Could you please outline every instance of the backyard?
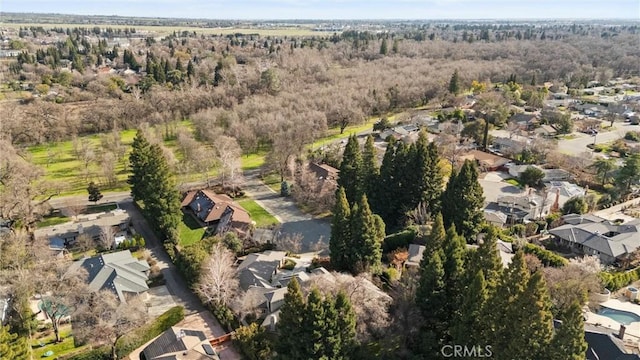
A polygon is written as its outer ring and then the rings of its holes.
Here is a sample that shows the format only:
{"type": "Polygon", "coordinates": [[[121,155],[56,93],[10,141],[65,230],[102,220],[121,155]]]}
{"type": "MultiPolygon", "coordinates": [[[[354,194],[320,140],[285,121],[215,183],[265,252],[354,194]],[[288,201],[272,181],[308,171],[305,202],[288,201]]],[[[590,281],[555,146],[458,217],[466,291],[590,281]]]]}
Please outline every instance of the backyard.
{"type": "Polygon", "coordinates": [[[71,325],[63,325],[60,330],[60,333],[62,341],[59,343],[55,343],[55,335],[51,334],[53,330],[44,330],[37,333],[31,343],[33,351],[33,359],[46,358],[55,359],[73,353],[79,353],[87,349],[87,345],[76,347],[74,343],[74,339],[71,333],[71,325]],[[50,354],[50,352],[54,353],[46,357],[45,354],[50,354]]]}
{"type": "Polygon", "coordinates": [[[199,241],[203,238],[206,228],[202,226],[189,214],[183,212],[182,220],[179,225],[178,229],[180,234],[180,245],[184,246],[189,245],[195,243],[199,241]]]}

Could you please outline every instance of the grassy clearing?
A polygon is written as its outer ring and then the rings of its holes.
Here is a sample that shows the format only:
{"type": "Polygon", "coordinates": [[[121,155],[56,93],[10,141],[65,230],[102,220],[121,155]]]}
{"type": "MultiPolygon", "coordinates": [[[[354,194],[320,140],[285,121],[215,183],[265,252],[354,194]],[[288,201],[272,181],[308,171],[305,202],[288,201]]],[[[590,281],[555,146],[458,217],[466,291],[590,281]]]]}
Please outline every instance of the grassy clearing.
{"type": "Polygon", "coordinates": [[[190,214],[183,213],[182,221],[179,225],[178,229],[180,234],[180,245],[184,246],[192,244],[197,242],[201,240],[204,235],[206,229],[199,224],[190,214]]]}
{"type": "Polygon", "coordinates": [[[244,198],[237,201],[237,203],[241,206],[250,214],[252,221],[255,221],[257,227],[270,227],[268,226],[279,224],[279,221],[273,216],[253,200],[248,198],[244,198]]]}
{"type": "Polygon", "coordinates": [[[511,178],[510,179],[506,179],[505,182],[511,185],[515,186],[520,187],[522,186],[518,180],[519,179],[511,178]]]}
{"type": "Polygon", "coordinates": [[[33,351],[33,357],[37,359],[40,358],[45,358],[44,354],[49,351],[53,351],[54,354],[47,358],[55,359],[71,352],[80,351],[87,348],[87,345],[76,348],[74,344],[74,340],[71,334],[71,326],[67,325],[62,328],[60,334],[63,342],[55,343],[55,335],[36,337],[31,344],[33,351]],[[40,346],[40,343],[45,344],[44,346],[40,346]]]}
{"type": "Polygon", "coordinates": [[[264,165],[267,152],[266,150],[262,150],[255,153],[242,156],[241,161],[241,166],[242,170],[251,170],[259,168],[264,165]]]}
{"type": "Polygon", "coordinates": [[[57,216],[52,216],[43,218],[41,221],[37,223],[37,228],[42,228],[56,225],[64,223],[71,221],[71,218],[65,216],[61,216],[55,215],[57,216]]]}
{"type": "MultiPolygon", "coordinates": [[[[85,172],[83,164],[74,153],[73,146],[73,141],[64,141],[33,146],[26,149],[33,163],[43,169],[45,173],[44,178],[53,181],[64,184],[65,188],[60,196],[86,194],[86,187],[91,180],[99,184],[104,183],[99,159],[103,134],[95,134],[93,135],[80,137],[79,140],[87,142],[96,155],[96,160],[91,162],[85,172]]],[[[114,191],[125,191],[130,188],[126,181],[129,175],[127,167],[130,148],[136,133],[134,129],[120,131],[121,142],[126,148],[125,156],[117,162],[115,170],[118,183],[110,187],[104,186],[100,187],[103,192],[114,191]]],[[[176,140],[168,140],[163,142],[166,147],[173,151],[179,161],[181,156],[176,150],[176,140]]],[[[181,182],[199,180],[203,174],[188,174],[179,178],[181,182]]],[[[192,124],[188,121],[177,122],[176,127],[183,127],[193,131],[192,124]]],[[[215,176],[215,171],[211,171],[210,176],[215,176]]]]}

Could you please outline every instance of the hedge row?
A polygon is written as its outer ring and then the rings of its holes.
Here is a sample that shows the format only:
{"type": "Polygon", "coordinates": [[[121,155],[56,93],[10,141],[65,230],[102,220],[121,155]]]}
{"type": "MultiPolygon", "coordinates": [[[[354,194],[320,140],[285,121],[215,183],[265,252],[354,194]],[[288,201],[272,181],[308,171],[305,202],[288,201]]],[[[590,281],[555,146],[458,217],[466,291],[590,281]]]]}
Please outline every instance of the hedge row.
{"type": "Polygon", "coordinates": [[[624,272],[604,272],[598,273],[601,279],[604,286],[611,291],[616,291],[636,281],[640,280],[640,267],[630,271],[624,272]]]}
{"type": "Polygon", "coordinates": [[[545,266],[560,267],[564,266],[568,263],[567,259],[541,247],[530,243],[526,243],[523,248],[524,253],[529,254],[535,255],[545,266]]]}
{"type": "Polygon", "coordinates": [[[416,237],[417,233],[416,229],[412,228],[408,228],[404,230],[390,235],[385,237],[382,245],[383,253],[388,253],[400,248],[408,248],[409,244],[413,243],[416,237]]]}
{"type": "Polygon", "coordinates": [[[116,344],[116,350],[118,358],[122,358],[149,341],[183,320],[185,316],[183,306],[175,306],[164,313],[157,318],[151,323],[140,328],[130,333],[118,340],[116,344]]]}

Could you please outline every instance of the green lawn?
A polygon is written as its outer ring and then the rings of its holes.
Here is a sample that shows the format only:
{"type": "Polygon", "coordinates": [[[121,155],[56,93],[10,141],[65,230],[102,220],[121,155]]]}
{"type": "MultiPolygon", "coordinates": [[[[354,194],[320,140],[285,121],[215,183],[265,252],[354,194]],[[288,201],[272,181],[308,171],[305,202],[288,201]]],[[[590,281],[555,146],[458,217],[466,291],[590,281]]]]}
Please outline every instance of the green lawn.
{"type": "Polygon", "coordinates": [[[103,204],[99,204],[88,206],[86,210],[83,212],[86,214],[90,214],[104,212],[108,212],[114,210],[118,207],[116,203],[107,203],[103,204]]]}
{"type": "Polygon", "coordinates": [[[71,334],[71,326],[66,326],[61,331],[60,335],[63,340],[59,343],[55,343],[55,336],[51,335],[46,337],[42,337],[34,339],[31,344],[32,346],[34,359],[46,358],[45,357],[42,355],[48,351],[53,351],[54,355],[47,357],[49,359],[54,359],[71,352],[80,351],[88,347],[86,345],[81,347],[76,348],[74,344],[74,340],[71,334]],[[40,343],[46,344],[41,348],[40,343]]]}
{"type": "Polygon", "coordinates": [[[507,179],[504,181],[512,185],[516,186],[521,187],[521,185],[519,181],[518,180],[514,178],[509,178],[511,179],[507,179]]]}
{"type": "Polygon", "coordinates": [[[57,225],[71,221],[71,218],[64,216],[50,216],[52,217],[47,217],[43,218],[40,222],[37,223],[37,227],[40,228],[57,225]]]}
{"type": "MultiPolygon", "coordinates": [[[[65,186],[61,195],[71,195],[86,194],[87,185],[91,180],[101,185],[101,191],[125,191],[130,188],[126,182],[130,172],[126,169],[131,144],[138,130],[130,129],[120,131],[121,142],[126,148],[126,155],[116,164],[117,183],[110,187],[102,185],[104,181],[101,171],[99,156],[101,152],[101,139],[104,134],[97,134],[80,137],[80,141],[87,141],[96,156],[96,160],[91,163],[88,168],[88,178],[83,175],[83,164],[75,155],[73,149],[73,141],[65,141],[32,146],[27,149],[33,163],[43,169],[45,173],[44,178],[61,183],[65,186]]],[[[180,161],[180,155],[176,150],[176,140],[167,140],[163,144],[175,152],[176,158],[180,161]]],[[[188,121],[177,122],[176,127],[183,127],[193,131],[193,125],[188,121]]],[[[193,181],[202,174],[187,174],[187,181],[193,181]]]]}
{"type": "Polygon", "coordinates": [[[266,150],[262,150],[252,154],[247,155],[243,155],[241,159],[241,166],[242,170],[250,170],[259,168],[264,165],[267,152],[266,150]]]}
{"type": "Polygon", "coordinates": [[[244,198],[236,201],[241,206],[250,214],[252,221],[255,221],[257,227],[267,227],[273,225],[279,224],[279,221],[273,216],[253,200],[248,198],[244,198]]]}
{"type": "Polygon", "coordinates": [[[189,245],[195,243],[199,241],[203,238],[206,228],[201,226],[190,214],[183,213],[182,221],[179,225],[178,229],[180,234],[180,245],[184,246],[189,245]]]}

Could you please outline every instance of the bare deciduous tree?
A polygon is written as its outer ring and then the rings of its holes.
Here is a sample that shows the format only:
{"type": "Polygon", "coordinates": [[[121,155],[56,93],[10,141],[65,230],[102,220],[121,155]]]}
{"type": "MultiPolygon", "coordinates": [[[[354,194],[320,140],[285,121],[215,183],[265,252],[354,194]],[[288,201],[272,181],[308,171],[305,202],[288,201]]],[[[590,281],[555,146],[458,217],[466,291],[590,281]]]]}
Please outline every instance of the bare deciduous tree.
{"type": "Polygon", "coordinates": [[[242,151],[235,138],[224,136],[220,136],[216,141],[214,145],[219,163],[220,163],[220,175],[222,186],[224,187],[229,183],[233,185],[237,180],[236,178],[240,171],[240,158],[242,154],[242,151]]]}
{"type": "Polygon", "coordinates": [[[128,298],[126,303],[121,302],[113,292],[108,290],[103,290],[92,294],[86,303],[79,310],[73,321],[73,328],[74,338],[82,343],[89,342],[93,345],[109,344],[112,351],[112,359],[117,360],[116,348],[116,344],[120,338],[145,323],[146,317],[146,307],[139,295],[128,298]]]}
{"type": "Polygon", "coordinates": [[[234,266],[234,256],[225,246],[218,242],[213,248],[209,257],[203,266],[199,281],[196,285],[195,291],[205,303],[217,303],[229,305],[235,294],[237,293],[239,284],[234,266]]]}
{"type": "Polygon", "coordinates": [[[288,233],[284,234],[279,231],[278,230],[278,234],[274,240],[274,244],[279,250],[286,251],[294,253],[299,253],[302,249],[302,242],[303,238],[302,234],[298,233],[290,234],[288,233]]]}

